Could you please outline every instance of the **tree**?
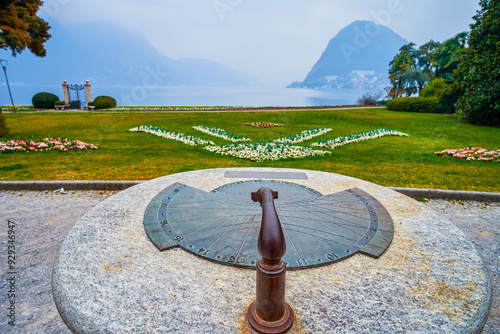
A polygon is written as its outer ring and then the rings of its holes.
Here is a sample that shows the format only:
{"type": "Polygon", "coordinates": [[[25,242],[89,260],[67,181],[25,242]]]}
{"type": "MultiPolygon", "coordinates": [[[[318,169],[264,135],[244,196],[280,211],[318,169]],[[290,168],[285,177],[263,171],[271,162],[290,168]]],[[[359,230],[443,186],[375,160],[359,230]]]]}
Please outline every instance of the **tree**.
{"type": "Polygon", "coordinates": [[[389,92],[388,97],[397,97],[401,95],[405,95],[409,96],[418,93],[419,95],[428,83],[435,78],[445,78],[449,83],[453,83],[453,71],[457,68],[459,56],[464,50],[467,33],[464,32],[459,34],[443,43],[437,42],[432,40],[422,45],[417,50],[414,43],[410,43],[401,47],[398,53],[390,63],[389,77],[393,86],[389,92]]]}
{"type": "Polygon", "coordinates": [[[412,70],[414,69],[415,60],[414,59],[415,54],[414,43],[410,43],[401,47],[398,53],[389,64],[390,67],[389,72],[389,78],[393,87],[389,93],[389,97],[397,97],[405,93],[409,96],[415,92],[416,88],[414,83],[412,70]]]}
{"type": "Polygon", "coordinates": [[[389,77],[393,87],[389,93],[389,97],[396,97],[403,94],[409,96],[420,92],[424,87],[428,80],[432,79],[434,76],[431,69],[431,52],[442,45],[442,44],[432,41],[421,46],[419,49],[415,49],[415,44],[411,43],[404,45],[400,48],[399,52],[390,63],[389,77]]]}
{"type": "Polygon", "coordinates": [[[431,40],[431,41],[428,42],[420,46],[418,50],[416,50],[417,64],[418,67],[423,70],[431,70],[432,68],[432,61],[434,54],[434,52],[442,46],[442,43],[431,40]]]}
{"type": "Polygon", "coordinates": [[[461,92],[461,96],[458,100],[457,105],[463,117],[471,123],[489,125],[500,126],[500,0],[480,0],[480,8],[474,18],[475,22],[471,26],[471,30],[468,41],[468,47],[460,58],[458,67],[454,74],[456,84],[461,92]]]}
{"type": "Polygon", "coordinates": [[[458,67],[460,55],[463,53],[468,33],[462,32],[451,38],[447,40],[438,48],[433,51],[430,56],[431,61],[432,65],[435,69],[435,78],[442,78],[446,79],[450,83],[454,81],[453,75],[453,71],[458,67]]]}
{"type": "Polygon", "coordinates": [[[37,12],[43,3],[41,0],[2,0],[0,3],[0,49],[11,50],[13,57],[27,49],[37,56],[43,57],[47,54],[43,44],[52,36],[47,32],[50,28],[49,24],[45,21],[37,16],[37,12]]]}

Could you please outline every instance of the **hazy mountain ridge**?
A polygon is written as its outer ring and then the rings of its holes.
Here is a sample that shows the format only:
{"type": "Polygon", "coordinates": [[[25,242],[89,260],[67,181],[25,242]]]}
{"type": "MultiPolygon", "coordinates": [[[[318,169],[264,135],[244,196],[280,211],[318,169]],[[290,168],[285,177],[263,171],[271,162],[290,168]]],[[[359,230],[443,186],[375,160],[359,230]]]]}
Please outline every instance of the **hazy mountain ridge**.
{"type": "Polygon", "coordinates": [[[160,86],[180,86],[233,87],[257,86],[261,84],[260,80],[246,73],[209,60],[199,59],[184,59],[174,60],[163,55],[154,48],[144,36],[107,24],[90,24],[68,30],[56,24],[52,24],[51,32],[52,37],[46,44],[47,54],[46,58],[39,58],[25,52],[17,57],[1,56],[9,59],[8,73],[12,84],[17,85],[45,85],[49,86],[59,84],[66,80],[70,83],[82,83],[86,80],[90,80],[92,84],[100,86],[124,86],[150,88],[160,86]]]}
{"type": "Polygon", "coordinates": [[[409,42],[388,28],[370,21],[355,21],[341,30],[337,35],[330,40],[324,52],[303,81],[290,84],[289,88],[327,88],[362,89],[381,89],[388,85],[388,65],[401,46],[409,42]]]}

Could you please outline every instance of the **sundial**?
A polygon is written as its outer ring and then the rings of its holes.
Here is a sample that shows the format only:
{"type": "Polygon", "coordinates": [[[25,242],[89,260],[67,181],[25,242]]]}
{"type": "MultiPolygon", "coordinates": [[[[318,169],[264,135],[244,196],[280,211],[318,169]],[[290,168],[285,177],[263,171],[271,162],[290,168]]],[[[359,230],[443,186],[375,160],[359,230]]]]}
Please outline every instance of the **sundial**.
{"type": "Polygon", "coordinates": [[[404,332],[408,327],[417,332],[481,333],[491,306],[491,282],[487,268],[472,242],[450,221],[419,203],[390,189],[342,175],[309,170],[258,167],[211,169],[179,173],[144,182],[114,195],[82,217],[68,234],[54,262],[52,289],[57,308],[65,324],[75,333],[118,332],[128,328],[154,332],[233,333],[255,330],[254,314],[269,323],[280,323],[281,319],[299,319],[288,333],[353,332],[360,328],[369,333],[404,332]],[[268,302],[263,296],[271,296],[285,304],[285,313],[279,321],[269,320],[263,308],[268,302]],[[269,255],[266,239],[276,231],[282,232],[286,250],[280,244],[279,261],[269,255]],[[286,282],[286,291],[277,284],[264,284],[264,278],[274,279],[286,282]],[[277,212],[270,216],[269,188],[278,193],[271,203],[277,212]],[[264,228],[277,217],[281,221],[279,229],[264,228]],[[394,247],[393,243],[405,243],[410,239],[412,247],[394,247]],[[281,259],[288,263],[283,272],[277,270],[284,267],[281,259]],[[272,287],[271,294],[260,288],[272,287]],[[295,314],[287,312],[287,303],[295,314]]]}
{"type": "Polygon", "coordinates": [[[342,260],[359,252],[366,255],[377,258],[388,248],[393,238],[394,229],[391,217],[382,204],[369,194],[358,188],[325,195],[309,187],[285,181],[260,179],[229,183],[207,192],[181,183],[174,183],[163,190],[149,203],[144,216],[144,223],[147,235],[160,251],[175,247],[179,247],[211,261],[233,266],[254,268],[260,257],[257,246],[262,211],[260,205],[251,199],[251,193],[266,185],[278,193],[275,205],[284,233],[287,249],[283,259],[289,269],[299,269],[323,265],[342,260]]]}

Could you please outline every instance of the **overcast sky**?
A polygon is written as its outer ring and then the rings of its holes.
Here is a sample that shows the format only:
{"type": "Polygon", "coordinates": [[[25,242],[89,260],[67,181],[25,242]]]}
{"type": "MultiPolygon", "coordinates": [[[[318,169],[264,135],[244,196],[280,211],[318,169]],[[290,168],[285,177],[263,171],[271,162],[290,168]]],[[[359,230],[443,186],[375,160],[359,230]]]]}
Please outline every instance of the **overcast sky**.
{"type": "Polygon", "coordinates": [[[65,26],[105,20],[139,31],[161,52],[171,58],[206,58],[247,72],[263,80],[285,74],[302,80],[323,52],[328,42],[345,26],[356,20],[370,20],[388,26],[407,40],[422,44],[432,39],[442,41],[460,32],[469,30],[469,25],[479,6],[479,0],[293,0],[117,0],[45,0],[42,16],[50,22],[57,22],[65,26]]]}

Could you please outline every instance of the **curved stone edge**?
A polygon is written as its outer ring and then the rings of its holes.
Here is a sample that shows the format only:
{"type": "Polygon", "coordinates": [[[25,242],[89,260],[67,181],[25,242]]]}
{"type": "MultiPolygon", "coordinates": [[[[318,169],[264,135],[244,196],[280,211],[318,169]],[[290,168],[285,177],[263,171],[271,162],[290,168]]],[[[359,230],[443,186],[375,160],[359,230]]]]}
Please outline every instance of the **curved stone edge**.
{"type": "Polygon", "coordinates": [[[467,200],[481,202],[500,202],[500,193],[478,192],[468,191],[446,190],[433,189],[415,188],[409,188],[392,187],[388,188],[412,198],[420,198],[418,197],[433,199],[442,199],[463,200],[467,200]]]}
{"type": "MultiPolygon", "coordinates": [[[[0,190],[8,190],[12,191],[27,190],[55,190],[63,188],[67,190],[123,190],[147,181],[116,181],[111,180],[107,181],[0,181],[0,190]]],[[[414,199],[419,197],[433,199],[441,199],[464,200],[483,202],[500,202],[500,193],[448,190],[422,188],[388,187],[388,188],[403,194],[414,199]]]]}
{"type": "Polygon", "coordinates": [[[145,181],[0,181],[0,190],[9,190],[13,191],[22,190],[32,190],[36,191],[51,190],[55,190],[63,188],[66,190],[123,190],[141,183],[145,181]]]}
{"type": "MultiPolygon", "coordinates": [[[[59,253],[54,265],[54,282],[53,280],[54,287],[53,291],[57,306],[63,319],[70,329],[76,333],[84,333],[77,328],[81,328],[82,322],[85,322],[89,320],[87,313],[83,319],[75,318],[70,318],[69,314],[76,310],[70,310],[74,306],[71,301],[62,299],[61,293],[56,293],[56,290],[60,290],[61,286],[57,286],[56,273],[57,275],[57,267],[59,263],[59,253]],[[70,311],[67,313],[63,311],[70,311]],[[61,303],[61,306],[58,304],[61,303]]],[[[475,321],[468,327],[466,332],[480,333],[486,321],[491,305],[491,281],[488,274],[486,276],[488,281],[487,284],[490,287],[486,287],[488,292],[482,299],[481,310],[476,315],[475,321]]],[[[394,194],[391,198],[397,200],[400,196],[394,194]]],[[[488,273],[483,261],[482,267],[487,274],[488,273]]],[[[357,180],[359,182],[369,184],[368,182],[357,180]]],[[[331,174],[337,178],[340,176],[336,174],[331,174]]],[[[330,173],[316,172],[317,173],[329,174],[330,173]]],[[[348,179],[353,179],[348,177],[342,177],[348,179]]],[[[371,185],[382,188],[382,187],[371,184],[371,185]]],[[[258,169],[255,170],[262,170],[262,168],[258,169]]],[[[252,167],[247,169],[253,169],[252,167]]],[[[191,171],[186,173],[192,173],[191,171]]],[[[75,313],[71,315],[77,314],[75,313]]]]}

